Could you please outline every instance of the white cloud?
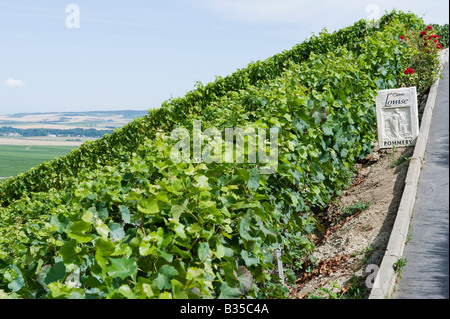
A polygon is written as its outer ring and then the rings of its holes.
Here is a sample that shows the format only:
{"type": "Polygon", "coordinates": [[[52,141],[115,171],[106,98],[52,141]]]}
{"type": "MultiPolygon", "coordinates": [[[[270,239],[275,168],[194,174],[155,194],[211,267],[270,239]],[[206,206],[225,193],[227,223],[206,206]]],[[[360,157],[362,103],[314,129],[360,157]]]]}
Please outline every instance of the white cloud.
{"type": "Polygon", "coordinates": [[[5,81],[5,86],[9,88],[21,88],[26,86],[26,83],[20,80],[12,79],[10,78],[5,81]]]}

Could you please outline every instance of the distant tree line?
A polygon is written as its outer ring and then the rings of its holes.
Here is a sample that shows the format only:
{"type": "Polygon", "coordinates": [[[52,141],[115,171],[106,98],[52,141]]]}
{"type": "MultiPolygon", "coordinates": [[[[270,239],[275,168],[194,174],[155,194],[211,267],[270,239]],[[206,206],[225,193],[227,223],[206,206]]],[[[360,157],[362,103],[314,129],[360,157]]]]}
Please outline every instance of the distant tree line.
{"type": "Polygon", "coordinates": [[[17,113],[9,115],[10,118],[21,118],[28,115],[45,115],[45,114],[49,115],[56,114],[69,117],[80,116],[95,116],[100,117],[121,115],[125,118],[132,119],[144,116],[144,115],[148,114],[148,110],[117,110],[115,111],[96,111],[74,112],[61,112],[29,113],[17,113]]]}
{"type": "Polygon", "coordinates": [[[24,137],[43,136],[53,135],[57,136],[66,137],[90,137],[99,138],[108,133],[112,133],[114,130],[97,130],[92,128],[88,129],[79,128],[69,129],[60,129],[38,128],[32,128],[24,129],[16,128],[8,126],[0,127],[0,135],[7,135],[11,133],[14,134],[19,134],[24,137]]]}

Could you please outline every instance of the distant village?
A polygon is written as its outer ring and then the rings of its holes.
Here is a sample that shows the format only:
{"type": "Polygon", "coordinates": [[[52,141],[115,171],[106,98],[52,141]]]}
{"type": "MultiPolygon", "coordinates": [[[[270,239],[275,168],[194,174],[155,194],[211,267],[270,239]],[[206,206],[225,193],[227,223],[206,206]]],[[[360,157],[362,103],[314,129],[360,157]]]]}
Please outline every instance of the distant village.
{"type": "Polygon", "coordinates": [[[99,138],[106,134],[111,134],[114,130],[98,130],[90,128],[90,129],[77,128],[71,129],[57,129],[35,128],[24,129],[16,128],[8,126],[0,127],[0,136],[11,137],[43,137],[41,136],[54,138],[55,137],[81,138],[85,138],[89,137],[94,138],[99,138]]]}
{"type": "MultiPolygon", "coordinates": [[[[73,136],[70,134],[57,134],[59,135],[53,134],[47,134],[46,137],[71,137],[84,138],[88,136],[83,135],[79,135],[73,136]]],[[[22,137],[24,136],[19,133],[15,132],[12,132],[8,133],[4,133],[0,134],[3,136],[10,137],[22,137]]]]}

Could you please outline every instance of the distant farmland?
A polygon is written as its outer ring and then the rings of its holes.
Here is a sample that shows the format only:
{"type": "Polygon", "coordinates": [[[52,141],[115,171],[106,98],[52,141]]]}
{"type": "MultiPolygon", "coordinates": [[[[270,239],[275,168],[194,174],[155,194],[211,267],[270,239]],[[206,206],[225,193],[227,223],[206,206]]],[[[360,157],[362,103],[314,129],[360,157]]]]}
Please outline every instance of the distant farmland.
{"type": "Polygon", "coordinates": [[[0,115],[0,182],[4,180],[3,177],[11,177],[27,171],[31,168],[44,162],[66,154],[88,140],[95,140],[107,133],[112,133],[114,129],[122,127],[134,119],[145,115],[149,111],[141,111],[125,110],[123,111],[107,111],[73,112],[33,113],[21,113],[5,115],[0,115]]]}
{"type": "Polygon", "coordinates": [[[0,177],[7,177],[14,176],[27,171],[31,168],[39,164],[66,154],[70,152],[75,146],[44,146],[38,145],[34,146],[18,145],[0,145],[0,177]]]}
{"type": "Polygon", "coordinates": [[[109,130],[121,127],[134,119],[142,116],[148,113],[148,111],[99,111],[97,112],[82,112],[38,113],[21,113],[6,115],[0,115],[0,127],[4,126],[13,127],[21,129],[32,129],[36,128],[45,129],[56,129],[60,130],[81,128],[86,129],[109,130]]]}

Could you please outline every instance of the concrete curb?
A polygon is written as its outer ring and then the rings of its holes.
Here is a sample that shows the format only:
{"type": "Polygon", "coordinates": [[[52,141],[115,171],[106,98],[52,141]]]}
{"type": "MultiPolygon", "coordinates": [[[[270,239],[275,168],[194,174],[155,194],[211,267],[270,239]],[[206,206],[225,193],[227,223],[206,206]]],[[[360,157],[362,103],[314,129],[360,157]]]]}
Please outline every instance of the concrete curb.
{"type": "MultiPolygon", "coordinates": [[[[422,165],[425,161],[425,151],[428,138],[432,115],[438,90],[440,78],[431,86],[422,118],[421,124],[413,155],[410,162],[405,181],[405,186],[395,221],[387,247],[384,256],[373,285],[369,299],[384,299],[389,298],[393,295],[396,279],[396,274],[394,268],[394,264],[402,257],[408,232],[410,222],[414,206],[421,169],[422,165]]],[[[449,50],[448,48],[440,53],[440,63],[442,67],[449,61],[449,50]]]]}

